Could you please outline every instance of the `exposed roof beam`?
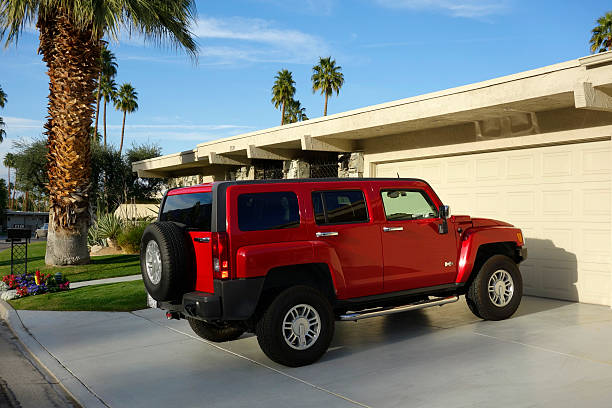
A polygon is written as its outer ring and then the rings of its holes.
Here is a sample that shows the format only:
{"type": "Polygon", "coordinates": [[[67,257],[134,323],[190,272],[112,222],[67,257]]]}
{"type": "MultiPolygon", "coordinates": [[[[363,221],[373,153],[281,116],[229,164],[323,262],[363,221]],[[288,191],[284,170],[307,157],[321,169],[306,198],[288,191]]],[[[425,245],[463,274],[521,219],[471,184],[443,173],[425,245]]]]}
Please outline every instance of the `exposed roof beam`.
{"type": "Polygon", "coordinates": [[[247,149],[247,157],[250,159],[278,160],[282,161],[291,159],[290,155],[280,153],[276,150],[257,147],[254,145],[249,145],[247,149]]]}
{"type": "Polygon", "coordinates": [[[301,138],[301,144],[302,150],[311,151],[345,152],[353,152],[353,141],[349,140],[338,139],[320,138],[314,138],[308,135],[303,135],[301,138]]]}
{"type": "Polygon", "coordinates": [[[594,88],[592,84],[588,82],[582,82],[577,84],[574,90],[575,108],[605,111],[612,111],[612,97],[606,93],[598,89],[594,88]]]}
{"type": "Polygon", "coordinates": [[[209,164],[230,165],[239,165],[241,166],[249,164],[248,160],[242,160],[237,158],[233,158],[226,156],[221,155],[214,152],[209,152],[208,154],[209,164]]]}

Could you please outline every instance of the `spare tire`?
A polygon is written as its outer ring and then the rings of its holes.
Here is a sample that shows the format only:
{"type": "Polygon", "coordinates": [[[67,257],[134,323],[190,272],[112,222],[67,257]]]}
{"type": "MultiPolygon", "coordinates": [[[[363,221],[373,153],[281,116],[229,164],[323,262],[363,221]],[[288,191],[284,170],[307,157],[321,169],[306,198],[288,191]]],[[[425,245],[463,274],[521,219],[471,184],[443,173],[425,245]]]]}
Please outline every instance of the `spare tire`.
{"type": "Polygon", "coordinates": [[[184,287],[187,260],[186,235],[184,227],[172,222],[154,222],[146,227],[141,240],[140,251],[140,265],[144,284],[149,294],[157,301],[171,301],[178,300],[184,287]]]}

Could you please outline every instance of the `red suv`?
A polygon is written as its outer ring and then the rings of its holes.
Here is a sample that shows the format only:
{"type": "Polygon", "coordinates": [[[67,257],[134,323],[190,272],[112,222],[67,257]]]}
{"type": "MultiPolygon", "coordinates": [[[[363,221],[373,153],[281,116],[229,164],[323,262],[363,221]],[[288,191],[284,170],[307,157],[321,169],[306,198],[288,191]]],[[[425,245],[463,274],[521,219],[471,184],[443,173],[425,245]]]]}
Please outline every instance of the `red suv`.
{"type": "Polygon", "coordinates": [[[186,318],[195,332],[207,340],[218,342],[236,339],[246,331],[255,333],[263,352],[274,361],[289,366],[311,364],[324,354],[332,340],[335,320],[355,320],[454,302],[463,294],[472,312],[483,319],[498,320],[510,317],[518,308],[522,294],[522,280],[518,265],[527,255],[521,230],[505,222],[466,216],[449,216],[449,211],[426,181],[415,179],[298,179],[292,180],[219,182],[169,190],[163,200],[158,220],[147,227],[141,241],[141,269],[147,291],[167,313],[168,318],[186,318]]]}

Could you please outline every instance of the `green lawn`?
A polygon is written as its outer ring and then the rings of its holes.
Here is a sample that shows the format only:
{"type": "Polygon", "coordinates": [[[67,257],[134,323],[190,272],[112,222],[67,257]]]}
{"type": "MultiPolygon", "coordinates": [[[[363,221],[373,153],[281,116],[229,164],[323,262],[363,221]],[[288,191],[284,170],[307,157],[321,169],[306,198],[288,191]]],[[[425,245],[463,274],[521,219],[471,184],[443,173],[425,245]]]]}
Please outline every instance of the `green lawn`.
{"type": "MultiPolygon", "coordinates": [[[[54,274],[59,271],[71,282],[75,282],[98,279],[131,275],[140,274],[139,255],[113,255],[94,257],[91,258],[91,263],[87,265],[56,267],[47,267],[44,262],[46,242],[36,242],[28,246],[28,271],[34,271],[38,268],[41,272],[54,274]]],[[[0,252],[0,277],[10,274],[10,258],[11,254],[9,249],[0,252]]]]}
{"type": "Polygon", "coordinates": [[[146,293],[143,281],[134,281],[90,286],[66,291],[26,297],[10,301],[9,302],[15,309],[24,310],[78,311],[132,311],[146,308],[146,293]]]}

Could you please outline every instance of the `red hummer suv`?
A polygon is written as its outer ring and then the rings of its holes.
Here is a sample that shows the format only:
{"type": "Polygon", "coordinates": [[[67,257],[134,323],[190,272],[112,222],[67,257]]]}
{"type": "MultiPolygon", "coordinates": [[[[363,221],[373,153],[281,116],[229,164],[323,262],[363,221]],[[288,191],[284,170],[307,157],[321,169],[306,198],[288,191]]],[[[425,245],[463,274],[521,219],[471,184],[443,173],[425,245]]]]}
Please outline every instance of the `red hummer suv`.
{"type": "Polygon", "coordinates": [[[313,179],[219,182],[169,190],[163,199],[158,220],[147,227],[141,242],[141,269],[146,289],[170,318],[186,318],[197,335],[216,342],[235,340],[247,331],[255,333],[263,352],[274,361],[289,366],[312,364],[325,353],[333,337],[335,320],[355,320],[450,303],[465,295],[469,307],[476,316],[488,320],[509,318],[518,308],[522,294],[522,280],[518,265],[527,255],[521,230],[505,222],[466,216],[449,216],[449,207],[443,204],[428,183],[421,179],[313,179]]]}

